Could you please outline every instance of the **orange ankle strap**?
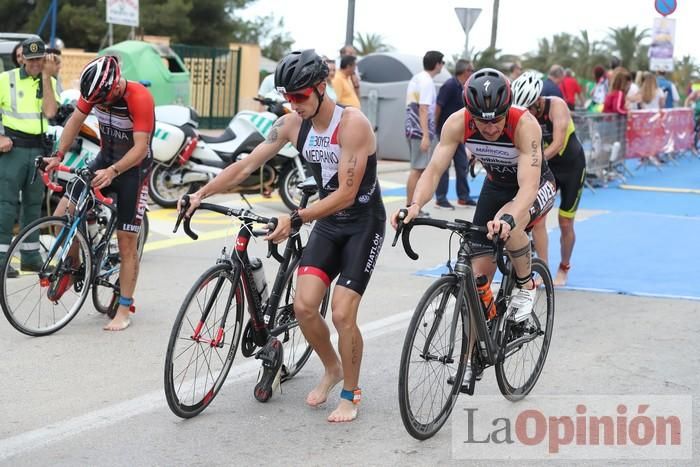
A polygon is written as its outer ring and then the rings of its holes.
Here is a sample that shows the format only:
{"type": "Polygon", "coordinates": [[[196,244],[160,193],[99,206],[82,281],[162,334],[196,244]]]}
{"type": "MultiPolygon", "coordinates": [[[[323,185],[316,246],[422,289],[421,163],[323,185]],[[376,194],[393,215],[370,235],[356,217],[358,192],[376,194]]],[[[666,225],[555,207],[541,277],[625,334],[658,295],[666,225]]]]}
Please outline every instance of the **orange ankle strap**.
{"type": "Polygon", "coordinates": [[[559,265],[559,269],[563,270],[563,271],[567,272],[569,271],[571,267],[570,263],[565,263],[567,264],[561,263],[559,265]]]}

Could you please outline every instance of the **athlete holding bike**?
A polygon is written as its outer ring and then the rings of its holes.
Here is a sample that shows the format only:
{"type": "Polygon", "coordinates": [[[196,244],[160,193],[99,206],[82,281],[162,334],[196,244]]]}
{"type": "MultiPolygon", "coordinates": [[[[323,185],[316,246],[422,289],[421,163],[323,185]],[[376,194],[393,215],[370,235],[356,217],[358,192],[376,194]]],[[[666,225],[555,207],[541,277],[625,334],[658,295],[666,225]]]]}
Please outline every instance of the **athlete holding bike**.
{"type": "MultiPolygon", "coordinates": [[[[92,187],[116,193],[117,197],[117,236],[121,265],[119,274],[120,290],[119,306],[114,319],[103,328],[109,331],[125,330],[130,324],[130,312],[139,269],[137,242],[147,202],[147,177],[152,161],[151,141],[155,125],[154,101],[149,91],[140,83],[129,81],[122,77],[117,59],[113,56],[102,56],[87,64],[80,76],[80,97],[75,110],[66,124],[56,151],[47,161],[47,171],[58,165],[78,134],[82,124],[93,109],[99,121],[101,150],[97,157],[89,164],[94,173],[92,187]]],[[[76,183],[66,189],[66,194],[57,207],[55,215],[64,215],[70,203],[74,205],[76,201],[70,196],[81,191],[80,180],[76,178],[76,183]]]]}
{"type": "MultiPolygon", "coordinates": [[[[510,83],[502,73],[494,69],[485,68],[475,72],[464,86],[465,108],[451,115],[444,124],[440,140],[425,171],[419,180],[404,223],[408,223],[417,216],[423,206],[431,200],[441,176],[448,167],[458,144],[466,144],[468,150],[486,168],[487,174],[476,208],[473,223],[487,227],[489,240],[496,234],[504,241],[515,271],[516,283],[507,311],[515,321],[526,320],[532,311],[537,292],[532,278],[530,241],[526,231],[552,207],[556,190],[552,174],[542,156],[541,131],[536,119],[525,109],[511,107],[512,99],[510,83]]],[[[486,275],[490,280],[495,272],[496,266],[491,255],[484,255],[472,261],[475,276],[486,275]]],[[[468,365],[464,375],[464,386],[471,380],[471,366],[468,365]]],[[[399,210],[392,217],[392,225],[397,229],[399,210]]],[[[483,238],[483,246],[490,247],[490,242],[483,238]]]]}
{"type": "MultiPolygon", "coordinates": [[[[542,135],[545,146],[543,155],[549,166],[561,195],[558,217],[561,235],[560,239],[561,259],[554,283],[555,287],[566,285],[575,240],[574,219],[584,187],[586,169],[585,152],[575,133],[575,128],[568,106],[563,99],[553,96],[541,97],[543,82],[535,72],[524,72],[512,85],[514,104],[528,109],[541,125],[542,135]]],[[[548,239],[545,222],[539,222],[533,229],[534,246],[538,256],[548,263],[548,239]]]]}
{"type": "Polygon", "coordinates": [[[291,52],[278,65],[275,72],[275,88],[291,103],[294,113],[282,117],[276,121],[266,140],[253,150],[248,157],[228,167],[212,181],[190,196],[189,217],[204,198],[227,190],[243,181],[251,173],[277,154],[282,147],[289,142],[295,145],[309,164],[319,188],[321,199],[310,207],[280,216],[277,228],[265,238],[280,243],[307,222],[316,221],[299,265],[294,309],[305,338],[318,354],[326,370],[320,382],[307,396],[306,402],[313,407],[323,404],[334,386],[344,380],[339,406],[327,417],[332,423],[355,420],[361,394],[358,385],[363,343],[357,323],[357,314],[360,302],[376,263],[384,238],[386,215],[376,174],[376,139],[370,123],[358,109],[340,107],[326,95],[327,64],[312,50],[291,52]],[[329,330],[318,310],[327,288],[336,276],[340,276],[332,297],[333,321],[338,333],[339,358],[331,343],[329,330]]]}

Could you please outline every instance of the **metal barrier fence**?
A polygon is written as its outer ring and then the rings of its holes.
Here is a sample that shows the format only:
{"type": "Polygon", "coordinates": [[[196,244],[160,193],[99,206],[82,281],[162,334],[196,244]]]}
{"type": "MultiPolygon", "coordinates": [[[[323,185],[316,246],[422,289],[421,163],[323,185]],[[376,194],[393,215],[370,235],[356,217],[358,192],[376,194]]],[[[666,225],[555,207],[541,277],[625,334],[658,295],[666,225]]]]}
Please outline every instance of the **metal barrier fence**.
{"type": "Polygon", "coordinates": [[[586,184],[590,187],[598,183],[604,184],[614,178],[624,178],[625,173],[631,175],[624,166],[624,159],[626,144],[625,132],[626,128],[626,116],[615,114],[574,112],[572,116],[578,137],[583,147],[586,157],[588,179],[586,184]]]}
{"type": "Polygon", "coordinates": [[[588,178],[586,182],[588,186],[603,185],[614,179],[625,181],[625,177],[633,175],[625,164],[625,159],[636,158],[640,160],[640,166],[650,164],[660,169],[662,162],[675,162],[675,158],[690,151],[697,155],[695,148],[692,110],[677,108],[658,111],[631,111],[627,115],[574,112],[572,116],[576,129],[576,133],[583,146],[586,157],[588,178]]]}

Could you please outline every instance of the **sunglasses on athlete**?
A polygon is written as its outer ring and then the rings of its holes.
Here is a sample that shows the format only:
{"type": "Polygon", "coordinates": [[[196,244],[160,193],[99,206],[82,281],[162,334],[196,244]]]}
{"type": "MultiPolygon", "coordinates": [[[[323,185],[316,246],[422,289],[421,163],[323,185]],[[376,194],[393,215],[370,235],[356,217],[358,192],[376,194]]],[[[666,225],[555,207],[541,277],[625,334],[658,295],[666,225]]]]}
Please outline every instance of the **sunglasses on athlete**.
{"type": "Polygon", "coordinates": [[[313,87],[309,87],[295,92],[290,93],[286,92],[282,92],[283,97],[290,103],[301,103],[307,101],[313,92],[314,88],[313,87]]]}
{"type": "Polygon", "coordinates": [[[493,124],[497,124],[504,120],[506,116],[505,115],[505,114],[493,119],[485,119],[477,117],[473,115],[472,116],[473,119],[482,124],[489,124],[489,123],[493,124]]]}

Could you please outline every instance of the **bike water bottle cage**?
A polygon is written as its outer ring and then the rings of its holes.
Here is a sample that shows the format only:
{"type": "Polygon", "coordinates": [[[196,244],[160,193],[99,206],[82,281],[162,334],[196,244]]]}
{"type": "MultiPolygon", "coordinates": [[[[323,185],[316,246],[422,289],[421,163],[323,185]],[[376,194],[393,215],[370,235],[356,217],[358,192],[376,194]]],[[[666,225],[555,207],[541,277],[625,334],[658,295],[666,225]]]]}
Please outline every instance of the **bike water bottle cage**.
{"type": "Polygon", "coordinates": [[[349,401],[356,405],[361,402],[361,395],[362,393],[360,388],[353,390],[347,390],[343,388],[340,395],[341,399],[344,399],[349,401]]]}

